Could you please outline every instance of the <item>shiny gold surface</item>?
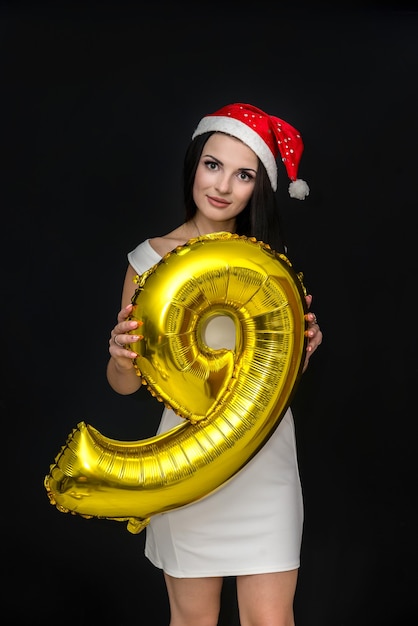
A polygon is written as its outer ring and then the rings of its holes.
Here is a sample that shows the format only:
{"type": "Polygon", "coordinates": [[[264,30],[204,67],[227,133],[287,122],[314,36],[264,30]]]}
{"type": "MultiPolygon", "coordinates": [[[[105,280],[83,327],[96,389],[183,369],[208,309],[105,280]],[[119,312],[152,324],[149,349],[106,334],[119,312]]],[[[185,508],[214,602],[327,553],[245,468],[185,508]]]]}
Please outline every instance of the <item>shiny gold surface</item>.
{"type": "Polygon", "coordinates": [[[126,521],[129,532],[138,533],[147,525],[151,516],[189,504],[213,492],[238,472],[262,447],[279,423],[288,407],[301,374],[306,349],[305,290],[301,275],[295,273],[289,260],[256,240],[227,233],[216,233],[191,240],[168,254],[157,264],[138,278],[132,317],[142,322],[141,331],[145,338],[130,346],[139,355],[133,363],[151,394],[186,420],[166,433],[145,440],[125,442],[107,438],[90,425],[80,422],[67,439],[45,479],[45,486],[51,503],[61,511],[80,515],[126,521]],[[214,345],[208,339],[210,323],[226,317],[235,330],[235,337],[225,339],[225,346],[214,345]]]}

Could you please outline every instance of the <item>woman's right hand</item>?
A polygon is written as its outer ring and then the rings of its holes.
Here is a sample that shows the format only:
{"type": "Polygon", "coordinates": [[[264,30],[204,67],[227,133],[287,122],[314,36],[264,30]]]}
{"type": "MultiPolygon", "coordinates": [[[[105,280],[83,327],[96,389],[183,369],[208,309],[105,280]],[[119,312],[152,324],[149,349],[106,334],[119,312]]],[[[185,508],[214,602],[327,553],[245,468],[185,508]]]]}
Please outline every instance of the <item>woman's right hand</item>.
{"type": "Polygon", "coordinates": [[[111,332],[109,343],[109,352],[112,357],[117,360],[119,367],[125,367],[131,369],[133,365],[131,360],[138,356],[137,353],[127,348],[125,344],[134,343],[144,337],[140,334],[131,334],[131,332],[137,329],[141,324],[141,322],[128,319],[132,312],[133,305],[130,304],[120,310],[117,317],[117,323],[111,332]]]}

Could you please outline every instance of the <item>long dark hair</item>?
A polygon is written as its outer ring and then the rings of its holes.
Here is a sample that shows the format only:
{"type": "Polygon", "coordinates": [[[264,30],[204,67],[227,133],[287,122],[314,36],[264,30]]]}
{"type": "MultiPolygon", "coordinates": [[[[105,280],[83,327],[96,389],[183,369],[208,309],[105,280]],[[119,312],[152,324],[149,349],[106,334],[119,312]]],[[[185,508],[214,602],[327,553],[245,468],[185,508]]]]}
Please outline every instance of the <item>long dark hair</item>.
{"type": "MultiPolygon", "coordinates": [[[[254,237],[258,240],[269,244],[276,252],[285,253],[285,246],[284,235],[276,196],[273,190],[264,165],[260,161],[253,193],[246,207],[236,218],[236,233],[250,237],[254,237]]],[[[186,151],[183,167],[183,191],[186,221],[191,220],[196,213],[197,208],[193,198],[193,185],[198,164],[205,144],[213,132],[208,132],[196,137],[189,145],[186,151]]]]}

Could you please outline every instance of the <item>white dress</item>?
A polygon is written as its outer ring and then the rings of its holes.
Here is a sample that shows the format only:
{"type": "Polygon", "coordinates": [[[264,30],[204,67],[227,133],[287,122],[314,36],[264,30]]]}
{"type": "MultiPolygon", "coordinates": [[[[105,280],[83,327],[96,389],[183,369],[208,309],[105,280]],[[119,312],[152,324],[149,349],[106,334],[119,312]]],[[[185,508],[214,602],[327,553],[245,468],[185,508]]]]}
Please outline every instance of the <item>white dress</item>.
{"type": "MultiPolygon", "coordinates": [[[[157,567],[174,577],[190,577],[234,576],[292,570],[299,567],[303,522],[303,507],[302,492],[298,466],[293,416],[289,408],[274,433],[258,453],[229,481],[216,491],[201,500],[173,511],[152,516],[146,530],[145,555],[157,567]]],[[[145,240],[127,255],[129,262],[137,273],[141,274],[159,261],[161,257],[151,247],[149,240],[145,240]]],[[[165,432],[181,422],[182,418],[169,409],[164,409],[157,433],[165,432]]]]}

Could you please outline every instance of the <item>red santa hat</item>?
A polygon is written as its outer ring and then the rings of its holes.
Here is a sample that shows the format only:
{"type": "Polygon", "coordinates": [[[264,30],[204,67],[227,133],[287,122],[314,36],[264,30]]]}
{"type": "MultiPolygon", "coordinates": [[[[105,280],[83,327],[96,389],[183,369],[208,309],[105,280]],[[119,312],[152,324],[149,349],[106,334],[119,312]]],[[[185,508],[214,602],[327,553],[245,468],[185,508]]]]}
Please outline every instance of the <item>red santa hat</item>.
{"type": "Polygon", "coordinates": [[[206,132],[213,131],[223,132],[239,139],[251,148],[257,155],[265,167],[274,192],[277,188],[277,159],[280,154],[290,180],[289,191],[290,196],[302,200],[309,194],[309,187],[305,181],[297,177],[299,164],[303,151],[304,145],[299,131],[283,120],[277,117],[269,115],[260,109],[250,104],[235,103],[225,106],[217,111],[202,118],[193,134],[192,139],[206,132]]]}

